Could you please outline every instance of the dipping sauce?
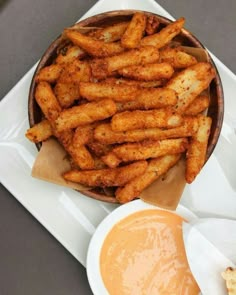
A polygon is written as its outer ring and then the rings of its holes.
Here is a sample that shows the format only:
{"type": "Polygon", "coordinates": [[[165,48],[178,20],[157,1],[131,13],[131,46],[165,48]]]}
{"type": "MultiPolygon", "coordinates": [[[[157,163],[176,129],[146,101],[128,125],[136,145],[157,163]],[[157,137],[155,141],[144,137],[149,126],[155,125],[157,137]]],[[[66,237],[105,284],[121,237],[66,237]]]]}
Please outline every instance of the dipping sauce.
{"type": "Polygon", "coordinates": [[[200,290],[192,275],[188,265],[182,235],[182,224],[183,218],[173,213],[156,209],[148,209],[134,213],[123,219],[115,225],[108,234],[102,246],[100,258],[100,268],[101,274],[104,284],[110,295],[174,295],[192,295],[199,294],[200,290]]]}

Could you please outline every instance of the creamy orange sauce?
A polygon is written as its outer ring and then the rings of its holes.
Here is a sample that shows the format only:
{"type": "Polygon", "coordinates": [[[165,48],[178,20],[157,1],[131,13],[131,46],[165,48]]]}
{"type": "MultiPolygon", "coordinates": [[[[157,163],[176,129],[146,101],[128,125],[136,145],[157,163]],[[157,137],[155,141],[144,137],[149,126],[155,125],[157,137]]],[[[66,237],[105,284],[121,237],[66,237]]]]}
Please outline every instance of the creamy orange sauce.
{"type": "Polygon", "coordinates": [[[100,257],[100,269],[103,281],[110,295],[159,295],[194,295],[199,293],[199,289],[192,275],[188,265],[182,235],[182,223],[183,219],[175,214],[169,212],[156,209],[152,210],[148,209],[134,213],[123,219],[115,225],[108,234],[103,244],[100,257]]]}

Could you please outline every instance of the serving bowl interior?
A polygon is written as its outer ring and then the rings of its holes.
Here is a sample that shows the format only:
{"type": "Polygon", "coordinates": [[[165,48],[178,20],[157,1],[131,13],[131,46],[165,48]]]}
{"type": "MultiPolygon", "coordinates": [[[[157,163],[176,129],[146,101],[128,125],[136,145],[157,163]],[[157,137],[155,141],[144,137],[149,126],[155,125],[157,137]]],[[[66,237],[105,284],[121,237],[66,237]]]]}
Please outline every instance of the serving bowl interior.
{"type": "MultiPolygon", "coordinates": [[[[216,67],[208,52],[206,50],[207,58],[212,64],[216,72],[216,76],[212,81],[210,85],[210,104],[206,114],[212,118],[212,123],[207,150],[206,161],[209,159],[217,143],[220,133],[223,121],[224,107],[223,89],[220,77],[216,67]]],[[[31,127],[40,122],[42,118],[42,113],[35,100],[36,76],[39,71],[46,66],[52,64],[59,50],[63,49],[67,45],[64,36],[60,35],[47,49],[40,60],[33,76],[29,92],[28,103],[28,109],[29,123],[31,127]]],[[[121,10],[117,11],[113,11],[100,14],[93,16],[81,21],[78,23],[80,27],[105,27],[123,21],[127,21],[131,19],[136,10],[121,10]]],[[[90,190],[82,191],[83,194],[92,198],[112,203],[117,203],[112,191],[98,188],[94,188],[90,190]]],[[[178,36],[178,42],[180,42],[182,46],[187,46],[197,48],[206,49],[195,36],[186,29],[182,29],[180,34],[178,36]]],[[[156,16],[159,20],[161,29],[173,21],[162,16],[149,12],[143,12],[149,16],[152,15],[156,16]]],[[[36,144],[38,151],[42,144],[36,144]]]]}

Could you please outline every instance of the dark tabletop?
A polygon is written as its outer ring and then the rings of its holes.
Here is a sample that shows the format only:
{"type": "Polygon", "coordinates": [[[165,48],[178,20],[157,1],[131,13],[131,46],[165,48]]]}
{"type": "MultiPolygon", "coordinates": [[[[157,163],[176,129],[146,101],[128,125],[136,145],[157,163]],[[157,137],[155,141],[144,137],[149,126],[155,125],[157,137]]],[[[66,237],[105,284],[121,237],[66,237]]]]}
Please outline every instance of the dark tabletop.
{"type": "MultiPolygon", "coordinates": [[[[67,252],[53,236],[49,234],[47,230],[0,184],[0,295],[39,295],[43,294],[58,295],[92,294],[88,284],[84,267],[67,252]]],[[[70,25],[78,19],[91,7],[95,4],[96,0],[69,0],[65,1],[51,0],[0,0],[0,99],[4,96],[29,69],[35,64],[49,44],[66,26],[70,25]]],[[[231,0],[158,0],[160,4],[175,17],[185,16],[187,20],[186,28],[190,30],[227,66],[236,74],[236,0],[231,0]]]]}

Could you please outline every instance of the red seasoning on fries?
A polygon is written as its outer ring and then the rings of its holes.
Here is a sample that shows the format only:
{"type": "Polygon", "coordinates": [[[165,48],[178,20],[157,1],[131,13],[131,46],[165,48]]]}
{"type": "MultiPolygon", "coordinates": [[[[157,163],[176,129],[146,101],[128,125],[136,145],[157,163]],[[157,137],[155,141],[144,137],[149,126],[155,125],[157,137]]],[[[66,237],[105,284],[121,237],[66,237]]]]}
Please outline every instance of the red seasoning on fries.
{"type": "Polygon", "coordinates": [[[125,203],[139,197],[143,190],[178,163],[180,158],[186,157],[186,182],[191,183],[200,172],[206,160],[206,154],[212,119],[205,114],[210,102],[208,89],[215,74],[212,63],[199,61],[179,44],[178,37],[186,19],[181,18],[164,27],[156,17],[142,12],[136,12],[129,21],[122,21],[106,26],[83,31],[78,25],[65,29],[63,36],[66,42],[64,48],[60,48],[53,62],[43,68],[37,73],[35,99],[43,114],[42,121],[26,131],[26,137],[33,142],[38,143],[54,136],[65,149],[72,164],[71,169],[63,173],[64,179],[90,187],[113,191],[118,202],[125,203]]]}
{"type": "Polygon", "coordinates": [[[136,12],[138,13],[135,13],[130,22],[126,30],[121,38],[121,45],[124,47],[129,49],[138,47],[142,38],[143,37],[146,26],[146,15],[140,12],[136,12]]]}

